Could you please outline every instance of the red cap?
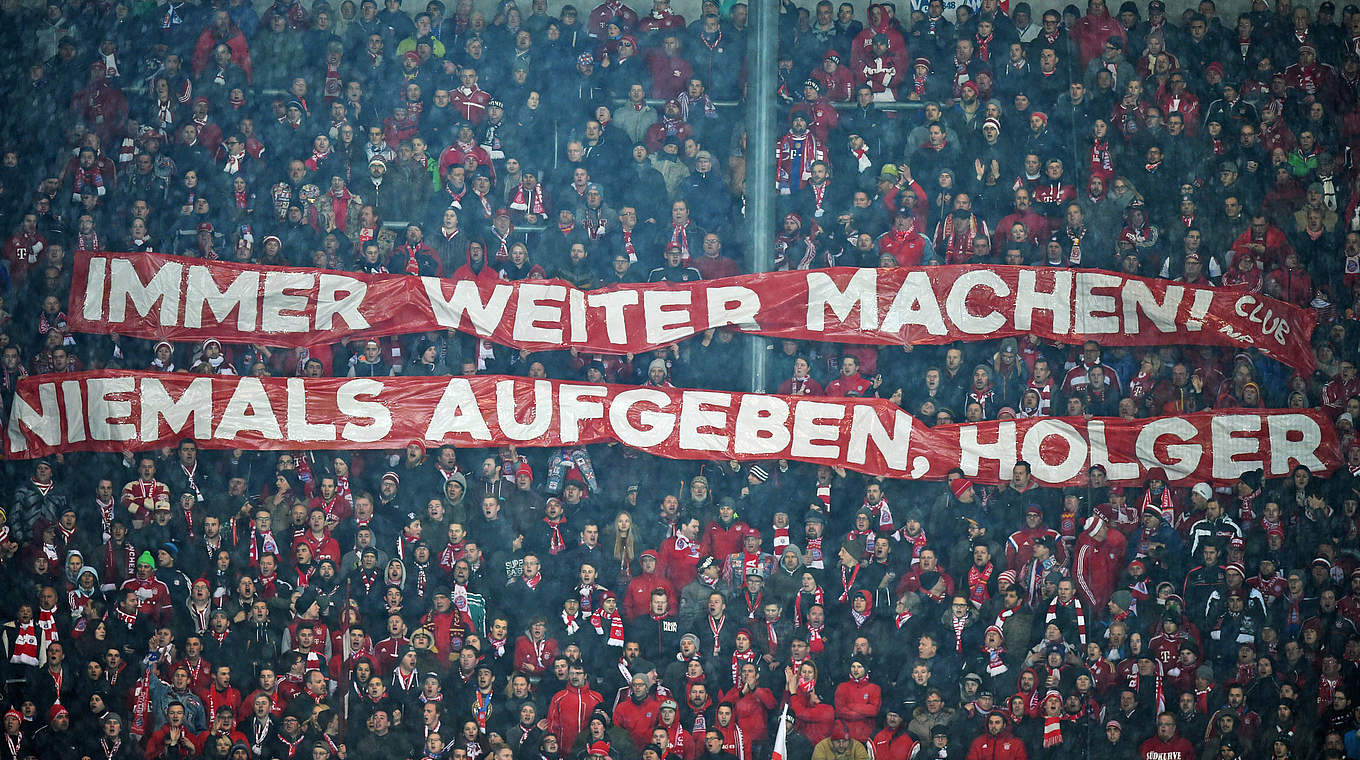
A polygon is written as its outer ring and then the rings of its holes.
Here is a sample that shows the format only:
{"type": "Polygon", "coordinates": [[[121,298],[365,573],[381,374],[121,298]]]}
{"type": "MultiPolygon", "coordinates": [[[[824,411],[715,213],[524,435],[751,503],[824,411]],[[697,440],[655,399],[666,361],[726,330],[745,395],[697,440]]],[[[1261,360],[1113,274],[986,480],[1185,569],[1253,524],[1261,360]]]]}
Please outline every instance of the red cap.
{"type": "Polygon", "coordinates": [[[830,737],[833,740],[843,740],[850,739],[848,729],[843,720],[836,720],[831,730],[830,737]]]}
{"type": "Polygon", "coordinates": [[[598,755],[601,756],[609,756],[610,752],[610,746],[608,742],[604,741],[595,741],[589,745],[589,749],[588,754],[592,756],[598,755]]]}
{"type": "Polygon", "coordinates": [[[960,477],[953,481],[950,486],[952,492],[956,498],[961,498],[964,493],[973,486],[972,482],[966,478],[960,477]]]}

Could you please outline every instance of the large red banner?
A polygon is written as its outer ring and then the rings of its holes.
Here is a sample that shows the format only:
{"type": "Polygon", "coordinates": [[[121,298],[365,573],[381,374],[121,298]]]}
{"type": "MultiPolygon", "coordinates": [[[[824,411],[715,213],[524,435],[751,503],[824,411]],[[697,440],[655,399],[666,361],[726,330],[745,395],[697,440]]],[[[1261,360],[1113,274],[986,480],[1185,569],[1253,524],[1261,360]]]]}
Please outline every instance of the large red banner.
{"type": "Polygon", "coordinates": [[[399,449],[411,440],[464,447],[513,445],[555,447],[614,441],[648,452],[676,459],[747,460],[787,459],[847,467],[872,474],[915,479],[942,479],[953,466],[984,483],[1005,483],[1018,460],[1030,462],[1035,479],[1046,484],[1078,484],[1090,465],[1101,464],[1115,483],[1139,483],[1149,466],[1163,467],[1173,481],[1232,481],[1245,472],[1263,468],[1268,477],[1284,476],[1300,463],[1322,474],[1340,466],[1339,444],[1332,424],[1315,410],[1229,410],[1140,420],[1044,418],[928,427],[885,400],[749,394],[665,387],[602,385],[500,376],[380,378],[267,378],[134,372],[90,372],[30,377],[21,382],[14,399],[6,445],[8,456],[25,458],[78,450],[113,452],[161,447],[190,436],[207,448],[277,449],[399,449]]]}
{"type": "Polygon", "coordinates": [[[292,347],[332,343],[354,337],[404,334],[453,328],[513,347],[532,350],[574,349],[609,354],[639,353],[681,340],[704,330],[729,325],[746,332],[786,338],[883,345],[934,344],[1030,335],[1072,344],[1089,339],[1111,346],[1206,345],[1258,350],[1305,373],[1315,364],[1309,343],[1317,317],[1312,311],[1237,290],[1193,286],[1102,271],[1049,268],[940,266],[917,269],[829,269],[756,274],[694,283],[629,285],[584,292],[562,281],[453,280],[256,266],[138,253],[90,253],[77,256],[68,315],[74,330],[167,340],[217,340],[292,347]]]}

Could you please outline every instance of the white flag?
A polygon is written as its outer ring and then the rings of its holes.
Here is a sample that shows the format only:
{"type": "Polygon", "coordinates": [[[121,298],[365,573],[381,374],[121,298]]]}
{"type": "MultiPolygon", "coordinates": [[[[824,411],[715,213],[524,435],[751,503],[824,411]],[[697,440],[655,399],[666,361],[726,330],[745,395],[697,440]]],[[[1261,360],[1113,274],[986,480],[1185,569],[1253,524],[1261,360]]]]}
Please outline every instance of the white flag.
{"type": "Polygon", "coordinates": [[[778,729],[774,743],[771,760],[787,760],[787,739],[786,741],[788,707],[786,702],[782,711],[778,729]]]}

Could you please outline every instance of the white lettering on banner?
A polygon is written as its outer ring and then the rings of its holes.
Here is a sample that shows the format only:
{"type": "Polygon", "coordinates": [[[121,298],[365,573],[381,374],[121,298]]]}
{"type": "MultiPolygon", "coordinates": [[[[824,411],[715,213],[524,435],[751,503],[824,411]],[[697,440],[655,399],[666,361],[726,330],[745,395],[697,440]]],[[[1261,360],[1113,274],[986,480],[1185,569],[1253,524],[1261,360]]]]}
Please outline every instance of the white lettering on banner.
{"type": "Polygon", "coordinates": [[[299,347],[369,335],[453,328],[516,349],[542,350],[572,347],[592,353],[637,354],[683,340],[707,328],[734,326],[741,331],[778,337],[882,345],[925,344],[1031,334],[1072,344],[1087,336],[1118,346],[1149,346],[1176,335],[1174,342],[1236,347],[1253,345],[1306,374],[1316,364],[1307,340],[1318,319],[1314,312],[1262,296],[1213,290],[1108,272],[1020,267],[981,268],[957,265],[912,269],[839,268],[746,275],[682,285],[660,283],[616,286],[607,292],[586,292],[559,281],[511,282],[332,273],[211,262],[150,254],[82,253],[76,257],[70,318],[74,330],[158,340],[201,340],[211,337],[237,342],[299,347]]]}
{"type": "Polygon", "coordinates": [[[104,319],[104,294],[108,259],[103,257],[91,257],[89,261],[89,269],[87,275],[82,315],[85,320],[96,323],[104,319]]]}
{"type": "Polygon", "coordinates": [[[62,407],[58,405],[57,385],[53,383],[41,383],[37,392],[40,410],[35,410],[22,395],[16,393],[12,402],[10,422],[8,428],[11,451],[17,453],[27,452],[29,446],[23,430],[33,433],[44,445],[53,447],[63,445],[62,418],[62,407]]]}
{"type": "Polygon", "coordinates": [[[160,420],[164,419],[171,435],[182,435],[189,420],[193,420],[192,437],[199,439],[211,438],[212,432],[212,382],[208,376],[193,379],[177,400],[171,398],[163,383],[156,378],[144,378],[139,387],[141,409],[140,438],[147,440],[159,437],[161,430],[160,420]]]}
{"type": "Polygon", "coordinates": [[[115,422],[115,420],[125,420],[131,416],[132,396],[136,388],[136,381],[131,377],[104,377],[91,379],[88,383],[87,412],[88,429],[92,440],[103,441],[128,441],[138,438],[137,425],[129,422],[115,422]],[[126,397],[117,399],[109,398],[110,394],[118,394],[126,397]]]}
{"type": "Polygon", "coordinates": [[[807,289],[807,328],[811,330],[825,330],[826,312],[828,307],[840,323],[845,324],[853,312],[858,308],[860,330],[876,330],[878,323],[877,296],[877,269],[859,269],[850,278],[843,290],[837,286],[830,275],[822,272],[809,272],[806,277],[807,289]]]}
{"type": "Polygon", "coordinates": [[[442,395],[431,416],[431,420],[424,437],[427,441],[440,440],[450,434],[465,434],[478,441],[490,441],[492,437],[470,384],[465,378],[453,378],[446,385],[442,395]]]}
{"type": "Polygon", "coordinates": [[[516,416],[515,382],[507,380],[496,382],[495,393],[497,423],[502,433],[509,438],[516,441],[532,441],[543,436],[548,431],[553,419],[553,396],[551,383],[545,380],[536,380],[533,384],[533,402],[526,412],[532,417],[529,422],[521,422],[516,416]]]}
{"type": "Polygon", "coordinates": [[[1240,437],[1237,433],[1249,432],[1254,433],[1261,429],[1261,417],[1253,414],[1225,414],[1213,417],[1211,429],[1213,433],[1212,470],[1214,479],[1237,479],[1243,473],[1256,470],[1262,464],[1259,459],[1249,460],[1237,460],[1238,455],[1260,455],[1260,440],[1253,437],[1240,437]]]}
{"type": "Polygon", "coordinates": [[[782,453],[789,445],[791,436],[787,426],[789,406],[784,400],[771,396],[744,394],[740,401],[734,426],[736,433],[733,443],[734,452],[739,455],[760,456],[774,456],[782,453]]]}
{"type": "Polygon", "coordinates": [[[888,468],[900,472],[907,472],[913,422],[911,415],[901,410],[894,410],[893,431],[886,430],[874,407],[857,404],[853,409],[850,437],[845,458],[850,464],[865,464],[868,460],[868,447],[870,440],[883,457],[888,468]]]}
{"type": "Polygon", "coordinates": [[[178,324],[183,266],[176,262],[165,262],[149,281],[144,283],[130,260],[114,258],[111,263],[109,278],[109,291],[108,322],[119,323],[127,320],[126,308],[130,299],[138,316],[145,318],[159,301],[160,307],[160,323],[170,326],[178,324]]]}
{"type": "Polygon", "coordinates": [[[587,339],[588,333],[586,322],[586,304],[585,295],[580,289],[571,288],[567,291],[569,308],[570,342],[581,342],[587,339]]]}
{"type": "Polygon", "coordinates": [[[625,307],[639,304],[639,291],[633,290],[617,290],[619,291],[591,293],[587,293],[587,304],[591,307],[598,307],[603,311],[607,338],[611,344],[625,345],[628,341],[625,313],[625,307]]]}
{"type": "Polygon", "coordinates": [[[1014,467],[1017,460],[1017,427],[1015,422],[1007,421],[997,425],[997,440],[984,443],[979,440],[979,427],[965,427],[960,430],[960,459],[959,466],[969,478],[979,475],[982,460],[997,461],[1000,473],[1009,473],[1014,467]]]}
{"type": "Polygon", "coordinates": [[[757,327],[757,318],[761,306],[758,294],[751,289],[743,286],[716,286],[706,289],[708,312],[708,327],[715,328],[730,325],[739,325],[752,328],[757,327]]]}
{"type": "Polygon", "coordinates": [[[283,437],[277,418],[269,398],[260,380],[254,377],[243,377],[236,386],[214,434],[215,439],[234,439],[243,431],[255,431],[267,438],[279,439],[283,437]]]}
{"type": "Polygon", "coordinates": [[[835,459],[841,456],[839,446],[835,443],[839,438],[840,426],[838,422],[844,418],[846,407],[841,404],[817,402],[805,399],[795,402],[791,456],[795,458],[826,458],[835,459]]]}
{"type": "Polygon", "coordinates": [[[607,389],[601,386],[587,385],[562,385],[559,392],[559,431],[563,443],[574,443],[581,439],[581,422],[588,420],[602,420],[604,416],[604,404],[599,400],[607,396],[607,389]]]}
{"type": "Polygon", "coordinates": [[[642,388],[619,393],[611,405],[609,415],[611,427],[621,443],[639,448],[654,447],[666,440],[674,429],[675,416],[665,412],[671,400],[667,394],[658,390],[642,388]],[[634,426],[630,418],[632,407],[647,403],[655,409],[640,409],[638,421],[642,427],[634,426]]]}
{"type": "Polygon", "coordinates": [[[1143,329],[1139,314],[1144,313],[1158,331],[1175,333],[1177,324],[1177,315],[1185,290],[1181,285],[1166,285],[1164,299],[1159,303],[1146,282],[1129,280],[1124,283],[1122,290],[1124,329],[1125,334],[1137,334],[1143,329]]]}
{"type": "Polygon", "coordinates": [[[203,326],[203,312],[205,307],[210,310],[212,323],[222,324],[235,310],[237,329],[244,332],[255,331],[258,315],[258,304],[260,297],[260,281],[258,272],[241,272],[220,292],[209,268],[199,266],[189,266],[185,291],[184,327],[199,328],[203,326]]]}
{"type": "Polygon", "coordinates": [[[290,294],[290,290],[310,290],[315,284],[315,276],[305,272],[278,272],[272,271],[266,273],[264,281],[264,299],[261,317],[261,330],[265,332],[307,332],[310,328],[310,321],[305,313],[309,306],[309,296],[290,294]],[[285,312],[304,312],[299,314],[285,312]]]}
{"type": "Polygon", "coordinates": [[[1041,419],[1027,429],[1021,447],[1021,457],[1031,464],[1031,472],[1041,480],[1047,482],[1065,482],[1075,477],[1085,468],[1088,455],[1088,445],[1080,433],[1069,423],[1060,419],[1041,419]],[[1048,445],[1048,438],[1059,438],[1059,446],[1065,449],[1062,460],[1051,464],[1044,456],[1044,452],[1053,450],[1048,445]]]}
{"type": "Polygon", "coordinates": [[[664,344],[680,340],[692,334],[690,314],[686,309],[670,309],[666,307],[675,306],[688,307],[691,303],[691,292],[687,290],[649,290],[643,292],[643,317],[647,341],[656,344],[664,344]]]}
{"type": "Polygon", "coordinates": [[[984,335],[999,330],[1006,324],[1006,317],[997,309],[985,315],[975,315],[968,309],[967,300],[974,288],[987,288],[997,296],[1005,298],[1011,294],[1010,287],[994,272],[987,270],[970,270],[959,276],[951,286],[945,301],[945,310],[951,321],[961,330],[969,334],[984,335]]]}
{"type": "Polygon", "coordinates": [[[1090,448],[1090,466],[1100,465],[1105,469],[1108,479],[1112,481],[1134,480],[1138,478],[1140,474],[1139,462],[1135,461],[1129,461],[1117,462],[1112,459],[1106,440],[1106,424],[1104,420],[1098,419],[1093,419],[1087,422],[1087,436],[1090,448]]]}
{"type": "Polygon", "coordinates": [[[731,406],[732,394],[710,391],[687,390],[682,393],[679,420],[679,444],[682,448],[726,453],[729,440],[723,432],[703,432],[705,428],[720,431],[728,430],[726,409],[731,406]],[[711,410],[705,406],[717,407],[711,410]]]}
{"type": "Polygon", "coordinates": [[[931,335],[944,335],[949,333],[927,272],[917,270],[907,273],[884,317],[880,330],[887,334],[897,334],[905,325],[918,325],[924,327],[931,335]]]}
{"type": "Polygon", "coordinates": [[[1076,274],[1074,306],[1075,304],[1074,327],[1076,332],[1090,334],[1111,334],[1119,332],[1120,327],[1116,309],[1116,298],[1113,294],[1097,293],[1096,289],[1118,288],[1123,280],[1117,275],[1083,271],[1076,274]]]}
{"type": "Polygon", "coordinates": [[[65,415],[66,432],[65,439],[67,443],[78,443],[84,441],[86,437],[86,430],[83,399],[83,390],[79,381],[69,380],[61,383],[62,397],[67,403],[63,404],[65,415]]]}
{"type": "Polygon", "coordinates": [[[1316,452],[1322,441],[1322,430],[1315,420],[1305,415],[1297,414],[1283,414],[1266,417],[1271,456],[1267,472],[1274,474],[1284,474],[1291,471],[1294,463],[1307,467],[1316,472],[1326,468],[1316,452]],[[1291,440],[1291,434],[1297,434],[1297,439],[1291,440]]]}
{"type": "Polygon", "coordinates": [[[465,313],[477,335],[489,336],[501,322],[511,294],[515,289],[507,284],[498,284],[493,288],[491,296],[483,303],[476,281],[460,279],[454,283],[452,294],[447,299],[444,295],[443,281],[437,278],[420,277],[431,306],[436,323],[443,327],[459,328],[465,313]]]}
{"type": "Polygon", "coordinates": [[[1204,289],[1194,291],[1194,298],[1190,308],[1190,316],[1186,321],[1185,326],[1187,331],[1195,332],[1201,330],[1203,326],[1203,321],[1213,301],[1213,291],[1204,289]]]}
{"type": "Polygon", "coordinates": [[[341,275],[321,273],[319,282],[315,321],[315,329],[322,330],[332,329],[333,319],[337,317],[344,321],[348,329],[353,330],[367,329],[370,325],[360,310],[367,292],[367,284],[357,279],[341,275]],[[337,299],[338,294],[344,294],[342,298],[337,299]]]}
{"type": "Polygon", "coordinates": [[[361,424],[356,421],[347,422],[342,430],[342,434],[346,440],[365,443],[384,439],[392,430],[393,422],[390,409],[379,401],[361,401],[361,397],[379,397],[385,388],[381,381],[370,378],[358,378],[343,383],[337,391],[337,407],[340,413],[352,418],[373,420],[368,424],[361,424]]]}
{"type": "Polygon", "coordinates": [[[938,478],[955,465],[982,482],[1005,482],[1018,459],[1029,460],[1036,482],[1053,485],[1077,483],[1086,465],[1101,464],[1113,482],[1137,482],[1144,468],[1162,466],[1176,482],[1198,477],[1222,483],[1263,465],[1268,477],[1284,476],[1295,462],[1323,473],[1339,465],[1339,446],[1325,419],[1315,412],[1208,413],[1142,420],[1052,418],[922,427],[909,414],[881,400],[790,397],[705,390],[622,387],[505,377],[320,379],[190,376],[134,372],[126,373],[76,373],[21,380],[11,411],[9,454],[19,456],[67,450],[116,451],[164,446],[190,434],[208,448],[334,448],[338,440],[359,448],[393,448],[411,439],[471,446],[527,442],[548,446],[588,444],[611,440],[674,458],[775,458],[838,464],[889,477],[938,478]]]}
{"type": "Polygon", "coordinates": [[[520,286],[512,333],[516,341],[562,344],[563,332],[561,328],[563,314],[561,306],[566,296],[566,288],[561,285],[549,285],[532,282],[525,282],[520,286]],[[543,327],[536,323],[541,321],[555,325],[554,327],[543,327]],[[547,304],[556,304],[555,308],[547,304]]]}
{"type": "Polygon", "coordinates": [[[1052,316],[1053,332],[1063,334],[1069,332],[1071,328],[1072,296],[1072,271],[1058,269],[1052,270],[1054,281],[1052,290],[1042,291],[1037,288],[1038,271],[1027,269],[1018,273],[1013,322],[1016,329],[1027,331],[1032,329],[1033,311],[1048,311],[1052,316]]]}
{"type": "Polygon", "coordinates": [[[313,423],[307,421],[307,399],[303,378],[287,378],[287,415],[286,426],[287,436],[290,440],[305,441],[332,441],[336,439],[335,424],[313,423]]]}
{"type": "Polygon", "coordinates": [[[1184,418],[1170,417],[1151,421],[1140,430],[1135,441],[1135,451],[1139,460],[1144,463],[1159,463],[1173,480],[1181,479],[1198,468],[1204,449],[1198,444],[1185,442],[1194,438],[1197,433],[1195,426],[1184,418]],[[1171,461],[1160,459],[1154,451],[1161,437],[1174,437],[1182,443],[1167,444],[1166,451],[1171,461]]]}
{"type": "Polygon", "coordinates": [[[1253,323],[1260,325],[1262,333],[1275,339],[1278,344],[1284,345],[1287,337],[1290,333],[1290,327],[1283,317],[1275,315],[1273,309],[1258,301],[1254,296],[1246,295],[1239,299],[1235,305],[1235,313],[1253,323]]]}

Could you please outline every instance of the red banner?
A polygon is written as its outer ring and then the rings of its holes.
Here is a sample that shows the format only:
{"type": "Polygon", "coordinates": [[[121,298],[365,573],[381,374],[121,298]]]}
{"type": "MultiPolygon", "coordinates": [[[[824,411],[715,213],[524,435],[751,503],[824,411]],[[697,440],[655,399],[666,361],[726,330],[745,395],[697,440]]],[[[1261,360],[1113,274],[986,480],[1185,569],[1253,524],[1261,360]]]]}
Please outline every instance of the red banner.
{"type": "Polygon", "coordinates": [[[511,445],[554,447],[615,441],[654,454],[677,459],[746,460],[787,459],[848,467],[871,474],[917,479],[941,479],[956,465],[983,483],[1005,483],[1018,459],[1031,462],[1034,477],[1045,484],[1079,484],[1091,464],[1103,464],[1112,482],[1137,483],[1149,467],[1162,466],[1174,481],[1232,481],[1244,472],[1264,467],[1267,477],[1286,476],[1297,463],[1324,474],[1340,466],[1340,451],[1335,429],[1322,413],[1312,410],[1230,410],[1142,420],[1044,418],[928,427],[885,400],[776,396],[661,387],[601,385],[498,376],[381,378],[267,378],[134,372],[90,372],[31,377],[20,382],[11,413],[6,450],[10,457],[25,458],[78,450],[113,452],[161,447],[192,436],[204,447],[226,449],[400,449],[411,440],[468,447],[511,445]]]}
{"type": "Polygon", "coordinates": [[[785,338],[883,345],[934,344],[1030,335],[1072,344],[1091,339],[1108,346],[1205,345],[1258,350],[1307,374],[1315,365],[1309,342],[1317,319],[1313,311],[1241,291],[1185,285],[1100,271],[1049,268],[941,266],[918,269],[830,269],[757,274],[682,284],[627,285],[584,292],[562,281],[449,280],[245,265],[148,254],[95,253],[77,255],[68,318],[77,331],[169,340],[218,340],[292,347],[334,343],[351,337],[393,335],[452,328],[512,347],[533,350],[576,349],[607,354],[639,353],[682,340],[706,329],[730,325],[745,332],[785,338]]]}

